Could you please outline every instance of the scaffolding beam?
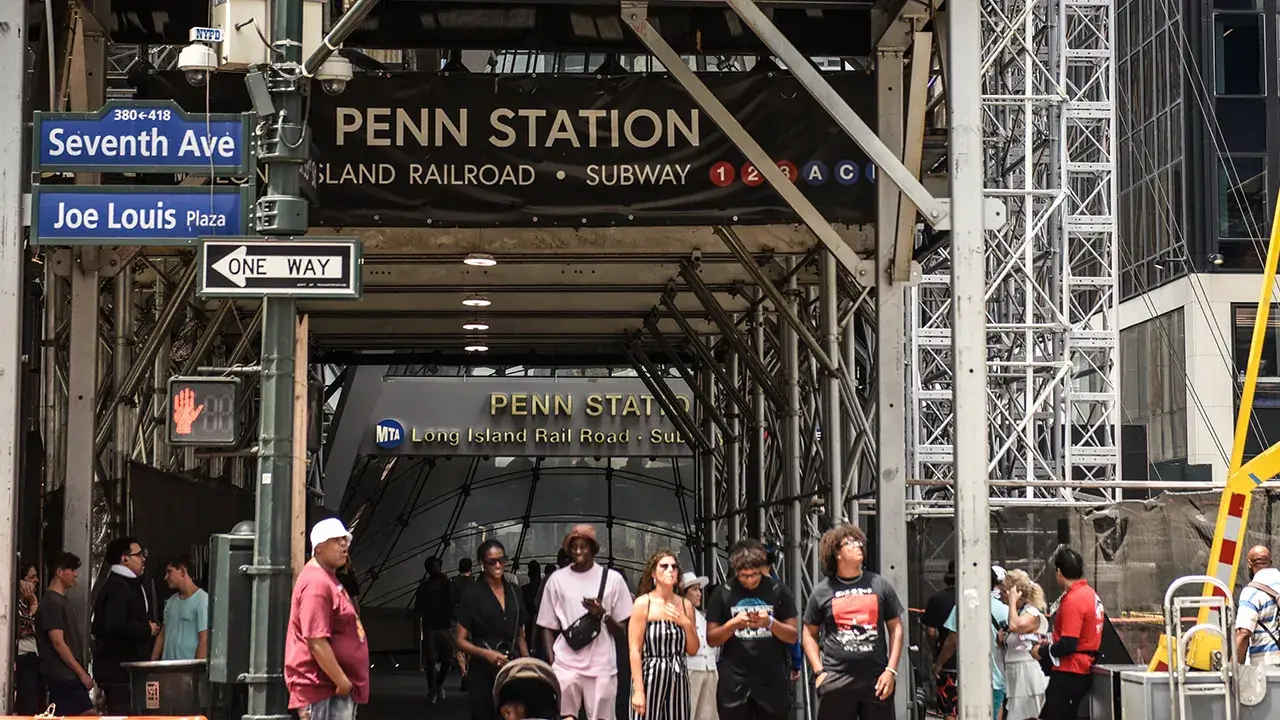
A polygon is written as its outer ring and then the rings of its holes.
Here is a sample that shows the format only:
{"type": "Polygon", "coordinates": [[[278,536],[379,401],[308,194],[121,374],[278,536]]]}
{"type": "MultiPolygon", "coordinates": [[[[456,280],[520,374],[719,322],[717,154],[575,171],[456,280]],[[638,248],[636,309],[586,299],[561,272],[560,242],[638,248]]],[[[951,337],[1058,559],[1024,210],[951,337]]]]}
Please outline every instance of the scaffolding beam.
{"type": "Polygon", "coordinates": [[[683,59],[648,21],[648,1],[624,0],[621,4],[621,17],[638,38],[754,166],[767,182],[783,199],[801,220],[855,278],[867,271],[863,259],[845,241],[830,223],[732,114],[688,66],[683,59]]]}

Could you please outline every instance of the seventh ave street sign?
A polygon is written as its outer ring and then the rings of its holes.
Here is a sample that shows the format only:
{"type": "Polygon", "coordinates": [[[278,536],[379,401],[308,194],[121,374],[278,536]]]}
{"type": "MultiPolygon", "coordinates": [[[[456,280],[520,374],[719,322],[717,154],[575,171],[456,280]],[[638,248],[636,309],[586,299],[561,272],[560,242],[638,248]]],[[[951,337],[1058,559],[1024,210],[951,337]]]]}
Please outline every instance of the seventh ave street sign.
{"type": "Polygon", "coordinates": [[[355,299],[361,296],[361,260],[359,239],[346,237],[272,238],[201,238],[198,294],[202,297],[296,297],[342,299],[355,299]]]}

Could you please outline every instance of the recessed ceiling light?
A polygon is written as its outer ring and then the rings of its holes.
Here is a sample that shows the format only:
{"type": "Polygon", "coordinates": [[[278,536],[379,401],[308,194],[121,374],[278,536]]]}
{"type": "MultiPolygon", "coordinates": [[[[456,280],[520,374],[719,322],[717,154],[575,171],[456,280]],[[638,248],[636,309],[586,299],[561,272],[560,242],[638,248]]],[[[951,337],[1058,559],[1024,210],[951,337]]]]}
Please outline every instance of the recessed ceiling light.
{"type": "Polygon", "coordinates": [[[490,300],[485,296],[481,295],[471,295],[463,300],[463,304],[470,307],[486,307],[491,304],[490,300]]]}
{"type": "Polygon", "coordinates": [[[486,352],[489,350],[488,346],[482,343],[475,343],[465,346],[464,350],[467,352],[474,352],[479,353],[486,352]]]}
{"type": "Polygon", "coordinates": [[[485,253],[470,253],[464,260],[465,264],[478,267],[490,267],[495,266],[497,262],[492,255],[485,253]]]}
{"type": "Polygon", "coordinates": [[[478,320],[468,322],[463,325],[463,330],[474,331],[487,331],[491,327],[486,323],[478,320]]]}

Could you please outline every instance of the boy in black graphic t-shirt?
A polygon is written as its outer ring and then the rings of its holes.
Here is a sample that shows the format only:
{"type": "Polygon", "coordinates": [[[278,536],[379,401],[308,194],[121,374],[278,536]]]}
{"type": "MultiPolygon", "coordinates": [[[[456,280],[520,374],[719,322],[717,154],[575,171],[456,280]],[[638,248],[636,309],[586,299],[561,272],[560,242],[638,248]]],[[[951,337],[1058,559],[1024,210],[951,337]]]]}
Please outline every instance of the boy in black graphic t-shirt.
{"type": "Polygon", "coordinates": [[[763,545],[753,540],[745,540],[735,544],[730,553],[730,564],[736,576],[715,592],[707,606],[708,644],[724,648],[718,664],[719,676],[717,703],[720,720],[786,720],[790,707],[790,669],[789,648],[798,638],[798,620],[794,597],[785,584],[762,575],[768,561],[763,545]]]}
{"type": "Polygon", "coordinates": [[[862,568],[866,539],[861,529],[851,525],[841,525],[823,534],[820,551],[827,577],[816,583],[805,610],[803,641],[804,651],[813,670],[818,703],[817,720],[849,719],[866,720],[891,719],[895,717],[892,701],[903,640],[903,628],[900,619],[903,609],[894,590],[884,578],[862,568]]]}

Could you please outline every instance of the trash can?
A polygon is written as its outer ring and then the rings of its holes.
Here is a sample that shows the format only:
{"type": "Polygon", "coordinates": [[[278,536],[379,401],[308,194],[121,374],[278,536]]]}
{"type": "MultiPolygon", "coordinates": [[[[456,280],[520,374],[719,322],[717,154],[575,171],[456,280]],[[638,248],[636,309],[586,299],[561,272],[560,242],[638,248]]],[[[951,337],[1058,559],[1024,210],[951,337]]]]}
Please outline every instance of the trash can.
{"type": "Polygon", "coordinates": [[[166,716],[193,716],[208,715],[212,705],[207,672],[207,659],[194,660],[149,661],[121,663],[130,674],[130,680],[133,714],[141,716],[153,715],[166,716]]]}

